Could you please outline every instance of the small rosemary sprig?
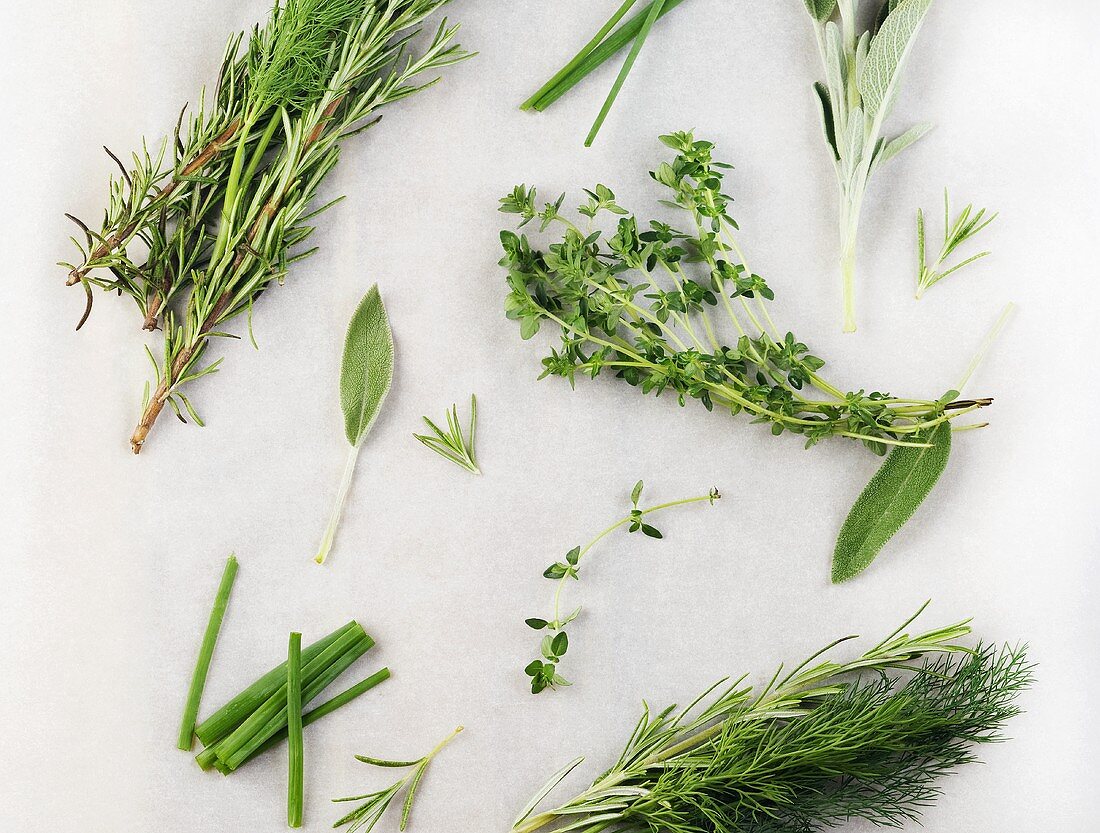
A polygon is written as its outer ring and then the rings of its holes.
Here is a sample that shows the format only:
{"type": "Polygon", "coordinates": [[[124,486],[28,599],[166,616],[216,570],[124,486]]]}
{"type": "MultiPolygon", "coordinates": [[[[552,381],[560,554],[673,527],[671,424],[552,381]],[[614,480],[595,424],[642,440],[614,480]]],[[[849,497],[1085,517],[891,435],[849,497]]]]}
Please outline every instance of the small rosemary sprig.
{"type": "Polygon", "coordinates": [[[992,223],[999,216],[996,212],[988,216],[985,208],[974,211],[973,204],[968,204],[951,222],[949,193],[945,187],[944,194],[944,241],[937,259],[930,267],[927,263],[925,221],[923,209],[918,209],[917,218],[918,253],[918,275],[915,297],[919,300],[930,287],[968,265],[992,253],[988,251],[982,251],[949,268],[944,268],[945,263],[958,247],[974,237],[992,223]]]}
{"type": "Polygon", "coordinates": [[[475,457],[475,444],[477,421],[477,403],[475,395],[471,395],[471,416],[465,437],[458,419],[456,403],[446,414],[447,430],[443,430],[427,416],[421,417],[431,431],[432,435],[413,434],[414,438],[445,459],[476,475],[482,474],[475,457]]]}
{"type": "Polygon", "coordinates": [[[164,142],[155,153],[144,147],[110,184],[110,200],[104,225],[98,232],[76,219],[85,236],[80,265],[69,264],[69,284],[82,283],[90,300],[80,323],[88,317],[93,286],[133,298],[146,330],[161,328],[164,336],[160,357],[148,352],[154,368],[154,381],[146,386],[140,420],[130,440],[137,454],[166,405],[181,419],[202,423],[184,389],[192,382],[217,370],[221,359],[202,366],[211,339],[236,336],[226,330],[232,320],[247,315],[249,336],[254,303],[267,288],[286,279],[291,264],[315,252],[303,246],[314,230],[313,219],[338,200],[316,206],[321,183],[337,163],[342,141],[377,123],[377,110],[412,95],[438,81],[437,71],[469,56],[452,42],[456,29],[443,22],[423,52],[414,56],[408,45],[420,22],[450,0],[286,0],[277,4],[266,26],[230,39],[216,91],[209,105],[203,97],[185,132],[182,115],[172,143],[164,142]]]}
{"type": "Polygon", "coordinates": [[[385,789],[363,795],[334,799],[335,803],[358,801],[364,801],[362,805],[336,821],[333,828],[349,825],[348,833],[370,833],[386,812],[396,797],[405,789],[399,826],[400,832],[406,829],[417,788],[431,762],[441,750],[463,731],[461,725],[424,757],[410,761],[396,761],[356,755],[357,761],[384,768],[411,768],[411,773],[385,789]]]}
{"type": "Polygon", "coordinates": [[[584,758],[576,759],[553,776],[516,818],[512,833],[531,833],[548,828],[584,833],[618,830],[694,833],[701,831],[767,830],[776,833],[805,833],[857,818],[895,827],[917,816],[938,794],[937,778],[975,759],[973,745],[1001,740],[1000,727],[1019,711],[1014,700],[1033,681],[1025,647],[963,646],[959,641],[971,632],[968,621],[912,636],[905,632],[915,616],[877,646],[847,663],[822,658],[823,654],[851,637],[835,641],[784,676],[782,666],[759,693],[742,678],[713,686],[680,713],[674,705],[654,715],[646,705],[618,760],[581,794],[552,810],[535,813],[542,801],[584,758]]]}
{"type": "Polygon", "coordinates": [[[640,479],[633,488],[631,495],[631,512],[605,529],[583,546],[574,547],[566,555],[564,561],[554,563],[543,572],[544,577],[557,582],[553,600],[553,611],[550,619],[533,617],[525,620],[526,625],[536,631],[548,631],[540,643],[541,658],[533,661],[525,667],[524,672],[531,680],[531,693],[536,694],[548,689],[572,685],[559,671],[559,663],[569,648],[569,639],[565,628],[578,617],[581,609],[577,608],[567,615],[562,614],[562,597],[566,585],[570,580],[579,581],[579,563],[604,537],[625,526],[628,533],[640,532],[647,537],[661,539],[664,535],[648,521],[650,515],[671,508],[705,501],[712,505],[722,497],[716,487],[706,495],[678,500],[641,508],[639,503],[644,485],[640,479]]]}

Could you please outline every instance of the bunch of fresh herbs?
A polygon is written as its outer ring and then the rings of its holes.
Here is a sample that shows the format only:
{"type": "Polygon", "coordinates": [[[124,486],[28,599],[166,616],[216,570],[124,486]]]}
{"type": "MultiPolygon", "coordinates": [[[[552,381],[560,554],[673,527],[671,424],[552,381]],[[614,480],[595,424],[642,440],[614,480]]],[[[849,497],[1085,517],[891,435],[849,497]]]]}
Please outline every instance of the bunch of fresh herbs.
{"type": "Polygon", "coordinates": [[[577,759],[558,772],[521,812],[514,824],[513,833],[530,833],[545,829],[587,833],[612,830],[634,833],[700,833],[704,831],[768,831],[772,833],[805,833],[854,819],[895,827],[919,818],[920,811],[937,796],[939,778],[976,759],[973,746],[1000,740],[1003,723],[1018,713],[1016,698],[1033,680],[1025,647],[964,646],[959,642],[971,631],[967,622],[910,636],[905,630],[913,619],[854,661],[838,662],[821,656],[843,640],[838,640],[784,675],[782,667],[759,692],[742,679],[712,687],[681,712],[673,706],[653,715],[647,705],[618,759],[586,790],[554,809],[536,813],[543,800],[584,758],[577,759]]]}
{"type": "Polygon", "coordinates": [[[185,390],[192,382],[217,370],[221,359],[205,364],[208,345],[216,338],[239,338],[225,329],[236,319],[246,315],[250,339],[253,305],[267,288],[284,281],[292,264],[315,251],[306,247],[316,216],[338,200],[317,206],[321,184],[337,163],[343,141],[378,121],[378,110],[431,86],[440,70],[468,56],[452,42],[456,29],[442,24],[426,48],[417,55],[409,46],[421,22],[450,0],[279,0],[266,24],[229,40],[216,89],[208,102],[205,93],[188,119],[185,107],[172,139],[132,155],[132,168],[119,161],[120,175],[110,180],[108,209],[99,231],[74,218],[84,233],[80,264],[69,264],[69,285],[82,284],[89,299],[81,325],[90,311],[94,286],[132,298],[146,330],[160,329],[164,338],[159,357],[148,350],[155,378],[146,386],[139,423],[130,441],[135,454],[140,452],[154,424],[166,405],[180,418],[202,424],[185,390]]]}

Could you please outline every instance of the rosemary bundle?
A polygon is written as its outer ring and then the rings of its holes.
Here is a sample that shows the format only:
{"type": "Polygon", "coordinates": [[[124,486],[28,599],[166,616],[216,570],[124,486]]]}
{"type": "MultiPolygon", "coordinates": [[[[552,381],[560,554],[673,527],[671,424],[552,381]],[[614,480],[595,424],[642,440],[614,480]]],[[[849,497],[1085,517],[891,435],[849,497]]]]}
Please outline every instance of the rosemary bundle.
{"type": "Polygon", "coordinates": [[[1001,740],[1000,727],[1019,711],[1014,700],[1033,680],[1025,647],[964,647],[958,642],[971,631],[967,622],[911,636],[904,632],[911,620],[859,658],[844,663],[822,658],[840,639],[783,676],[782,667],[759,693],[742,678],[731,684],[722,681],[678,714],[674,706],[652,715],[647,705],[618,760],[587,789],[557,808],[535,814],[543,799],[584,759],[577,759],[556,774],[519,815],[513,833],[530,833],[545,829],[586,833],[610,830],[626,833],[700,833],[704,831],[742,831],[756,833],[806,833],[856,818],[893,828],[917,817],[938,794],[937,779],[974,760],[974,745],[1001,740]]]}
{"type": "Polygon", "coordinates": [[[544,251],[532,246],[528,238],[506,230],[501,235],[510,291],[505,305],[508,317],[519,321],[523,339],[533,338],[545,321],[560,330],[560,346],[543,359],[544,376],[560,376],[573,384],[577,376],[610,373],[647,394],[671,391],[683,405],[693,397],[706,407],[746,413],[778,435],[788,432],[804,436],[807,448],[830,436],[856,439],[881,455],[890,446],[928,447],[928,435],[937,427],[991,404],[991,399],[961,399],[954,389],[937,399],[904,398],[865,389],[845,392],[820,376],[824,363],[791,333],[776,328],[767,304],[775,295],[765,280],[750,269],[737,238],[738,226],[729,213],[731,198],[722,192],[725,164],[712,160],[713,145],[684,132],[660,137],[677,155],[651,173],[654,180],[672,194],[664,203],[687,213],[690,225],[684,232],[660,220],[641,221],[617,203],[613,192],[602,184],[586,192],[590,199],[577,210],[590,221],[606,213],[618,219],[613,233],[581,228],[561,212],[565,197],[539,207],[535,190],[520,186],[502,200],[500,211],[519,215],[522,226],[538,218],[542,232],[557,224],[564,235],[544,251]],[[720,310],[726,319],[724,335],[712,310],[720,310]],[[671,286],[662,289],[659,275],[671,286]]]}
{"type": "Polygon", "coordinates": [[[443,22],[426,48],[417,55],[409,48],[419,23],[450,0],[279,0],[266,25],[229,39],[215,92],[208,101],[205,92],[188,119],[185,107],[171,139],[133,154],[130,168],[115,156],[121,172],[109,184],[109,204],[99,232],[74,217],[84,234],[79,265],[69,263],[69,285],[82,284],[88,301],[78,329],[90,314],[94,286],[132,298],[146,330],[161,329],[164,343],[159,358],[146,348],[154,368],[154,381],[146,384],[141,417],[130,441],[137,454],[166,404],[183,421],[202,423],[183,388],[217,369],[221,359],[206,364],[206,350],[214,337],[238,338],[225,329],[236,318],[247,315],[250,339],[253,305],[266,288],[285,279],[291,264],[316,250],[305,247],[315,217],[335,202],[315,206],[321,183],[338,161],[342,141],[378,122],[378,109],[413,95],[437,81],[437,71],[469,56],[452,41],[457,28],[443,22]]]}

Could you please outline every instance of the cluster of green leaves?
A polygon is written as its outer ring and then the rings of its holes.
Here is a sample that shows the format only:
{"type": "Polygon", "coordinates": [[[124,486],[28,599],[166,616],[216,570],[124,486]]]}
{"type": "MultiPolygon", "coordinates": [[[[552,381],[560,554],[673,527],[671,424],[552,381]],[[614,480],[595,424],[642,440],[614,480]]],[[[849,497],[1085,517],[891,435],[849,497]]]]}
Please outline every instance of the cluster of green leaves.
{"type": "Polygon", "coordinates": [[[834,435],[857,440],[881,455],[891,446],[926,446],[923,434],[936,426],[988,404],[988,400],[960,400],[954,392],[934,400],[903,398],[872,390],[842,391],[818,375],[825,363],[792,333],[778,330],[767,306],[775,294],[767,282],[750,268],[737,239],[738,225],[729,214],[732,198],[722,191],[727,165],[712,159],[714,145],[685,132],[660,137],[676,156],[652,172],[652,179],[672,194],[661,203],[688,213],[689,230],[680,230],[661,220],[642,221],[618,204],[611,189],[601,185],[586,191],[589,199],[578,211],[590,222],[583,230],[563,212],[565,197],[540,205],[535,189],[520,185],[501,200],[500,211],[517,216],[521,227],[537,221],[540,233],[559,226],[563,234],[544,250],[534,247],[526,235],[504,230],[501,235],[509,292],[505,306],[507,317],[519,321],[522,338],[531,339],[545,322],[560,330],[560,343],[543,361],[543,376],[559,376],[574,384],[577,375],[596,377],[607,372],[648,394],[672,393],[682,405],[690,399],[768,424],[774,436],[790,432],[803,437],[807,447],[834,435]],[[607,215],[614,220],[613,230],[606,233],[593,222],[607,215]],[[725,315],[726,336],[718,315],[725,315]]]}
{"type": "Polygon", "coordinates": [[[361,805],[332,824],[334,828],[348,826],[349,833],[370,833],[382,818],[397,797],[404,791],[399,827],[400,832],[406,829],[417,789],[430,763],[443,748],[462,731],[464,727],[459,727],[425,756],[419,759],[407,761],[397,761],[357,755],[356,760],[376,767],[410,769],[410,774],[384,789],[362,795],[335,799],[336,803],[362,801],[361,805]]]}
{"type": "Polygon", "coordinates": [[[822,112],[824,134],[832,155],[840,195],[841,261],[844,307],[844,331],[856,330],[855,299],[856,254],[861,213],[870,177],[884,164],[924,136],[931,125],[919,124],[890,139],[882,135],[900,87],[903,69],[932,0],[874,0],[880,4],[872,28],[865,30],[860,27],[862,0],[805,0],[814,28],[826,81],[814,84],[822,112]]]}
{"type": "Polygon", "coordinates": [[[639,503],[645,485],[640,479],[634,486],[631,493],[631,509],[629,514],[612,524],[584,546],[577,546],[568,551],[563,560],[553,563],[544,571],[543,577],[556,582],[552,616],[548,619],[533,617],[525,620],[526,625],[536,631],[547,631],[540,643],[540,657],[529,663],[524,670],[530,680],[532,694],[572,684],[559,672],[559,663],[569,649],[569,638],[565,628],[579,616],[581,608],[577,608],[563,616],[561,604],[563,592],[568,581],[580,581],[580,562],[599,541],[618,529],[625,528],[628,533],[638,533],[654,539],[664,538],[662,532],[650,523],[649,515],[672,507],[706,501],[712,505],[722,497],[717,489],[712,489],[707,495],[664,503],[643,508],[639,503]]]}
{"type": "Polygon", "coordinates": [[[592,833],[609,829],[657,833],[696,833],[705,830],[805,833],[856,818],[891,826],[918,819],[920,812],[938,793],[937,779],[974,759],[974,745],[1000,740],[1001,726],[1018,712],[1016,698],[1033,680],[1025,647],[963,646],[958,642],[970,632],[967,622],[911,636],[904,632],[912,619],[872,649],[847,663],[821,658],[839,639],[783,676],[782,666],[760,692],[741,679],[717,683],[681,712],[673,706],[654,714],[646,706],[617,761],[586,790],[553,810],[535,813],[542,801],[584,758],[577,759],[555,774],[520,813],[513,826],[514,833],[529,833],[546,828],[592,833]]]}
{"type": "Polygon", "coordinates": [[[973,204],[967,204],[952,222],[950,211],[950,202],[948,190],[944,189],[944,241],[935,262],[929,266],[927,261],[925,221],[923,209],[918,209],[917,220],[918,254],[918,276],[915,297],[919,300],[927,289],[968,265],[989,255],[990,251],[983,251],[967,258],[953,266],[946,267],[946,262],[958,247],[970,240],[996,220],[998,213],[988,215],[985,208],[974,211],[973,204]]]}
{"type": "Polygon", "coordinates": [[[161,329],[164,344],[159,356],[148,350],[155,376],[144,392],[142,416],[130,442],[137,454],[166,405],[181,419],[202,424],[184,388],[217,369],[221,359],[204,365],[205,351],[213,338],[239,338],[225,329],[233,319],[247,315],[250,338],[253,304],[266,289],[285,280],[291,264],[314,252],[305,246],[314,230],[314,219],[337,200],[317,207],[321,184],[336,164],[344,140],[377,122],[379,108],[406,98],[435,83],[437,71],[468,56],[452,42],[456,29],[443,22],[428,46],[417,56],[408,46],[420,23],[450,0],[287,0],[276,5],[266,25],[230,39],[215,94],[208,103],[204,95],[184,130],[185,108],[172,139],[133,155],[132,169],[119,162],[120,174],[109,184],[109,206],[99,232],[73,217],[84,233],[80,264],[67,264],[70,285],[82,284],[89,299],[82,322],[90,312],[94,286],[132,298],[146,330],[161,329]]]}

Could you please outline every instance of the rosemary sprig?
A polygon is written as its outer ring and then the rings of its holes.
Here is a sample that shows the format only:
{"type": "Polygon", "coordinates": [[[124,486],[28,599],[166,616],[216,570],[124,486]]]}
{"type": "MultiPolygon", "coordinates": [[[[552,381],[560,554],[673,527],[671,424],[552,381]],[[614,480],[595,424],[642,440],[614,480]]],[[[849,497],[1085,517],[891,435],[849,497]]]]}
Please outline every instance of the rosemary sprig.
{"type": "Polygon", "coordinates": [[[685,211],[691,225],[686,232],[658,219],[644,222],[619,205],[610,189],[601,185],[587,191],[589,199],[577,212],[590,221],[604,214],[616,217],[614,232],[580,227],[562,212],[564,196],[539,208],[535,191],[519,185],[501,201],[501,211],[519,216],[521,226],[538,219],[541,232],[557,224],[564,234],[543,252],[525,237],[506,230],[501,235],[510,292],[505,305],[508,317],[519,321],[522,338],[529,339],[547,322],[560,331],[560,347],[543,360],[543,376],[560,376],[573,384],[579,374],[594,378],[607,371],[647,394],[670,391],[683,404],[692,397],[707,407],[747,413],[779,435],[789,432],[804,436],[807,448],[831,436],[858,440],[879,454],[891,446],[925,447],[924,432],[990,405],[991,399],[961,399],[953,392],[938,399],[903,398],[876,391],[845,392],[819,375],[824,363],[790,332],[783,333],[774,322],[767,304],[775,296],[767,281],[750,269],[738,240],[739,227],[729,213],[731,198],[722,192],[725,165],[712,159],[713,145],[684,132],[660,137],[676,156],[651,173],[655,181],[672,193],[666,205],[685,211]],[[718,307],[727,318],[725,336],[712,312],[718,307]],[[666,289],[658,283],[659,274],[671,285],[666,289]]]}
{"type": "Polygon", "coordinates": [[[144,148],[110,185],[110,201],[104,226],[98,233],[77,220],[85,235],[81,265],[70,264],[69,284],[82,283],[90,299],[92,285],[133,298],[147,330],[159,326],[164,334],[162,355],[153,357],[154,379],[143,397],[142,415],[130,443],[137,454],[166,405],[183,421],[202,423],[183,388],[217,369],[221,359],[202,365],[211,338],[234,337],[224,329],[234,319],[247,314],[250,334],[253,305],[266,288],[285,279],[291,264],[315,251],[303,247],[313,230],[312,220],[336,201],[316,207],[319,186],[337,162],[342,141],[377,122],[377,111],[433,85],[438,71],[469,56],[452,42],[456,29],[443,22],[428,46],[417,56],[407,46],[421,22],[449,0],[289,0],[276,6],[266,26],[255,29],[242,49],[243,36],[231,37],[215,95],[208,106],[203,96],[185,138],[181,120],[171,145],[164,141],[154,153],[144,148]],[[146,253],[144,261],[131,259],[131,244],[146,253]],[[110,278],[92,271],[107,268],[110,278]]]}
{"type": "Polygon", "coordinates": [[[927,263],[925,221],[923,209],[918,209],[917,220],[918,252],[918,276],[915,296],[919,301],[927,289],[968,265],[992,253],[988,251],[982,251],[948,268],[943,268],[946,262],[959,246],[976,236],[996,219],[999,214],[993,213],[987,217],[985,208],[974,211],[973,204],[969,204],[951,221],[949,193],[945,187],[944,194],[944,241],[937,259],[930,267],[927,263]]]}
{"type": "Polygon", "coordinates": [[[531,693],[536,694],[548,689],[572,685],[559,671],[559,664],[569,648],[569,638],[565,628],[580,615],[580,606],[565,616],[562,611],[562,598],[568,581],[579,581],[580,562],[599,542],[618,529],[626,527],[628,533],[641,533],[649,538],[662,539],[664,534],[649,522],[649,516],[670,508],[696,503],[708,502],[712,505],[722,497],[717,488],[712,488],[708,494],[659,504],[643,508],[639,504],[644,484],[640,479],[631,492],[631,509],[629,514],[607,527],[585,545],[575,547],[566,554],[565,559],[549,566],[543,573],[544,577],[557,583],[553,599],[553,611],[550,619],[533,617],[525,620],[526,625],[536,631],[548,631],[539,644],[541,657],[525,666],[524,672],[531,680],[531,693]]]}
{"type": "Polygon", "coordinates": [[[475,395],[471,395],[471,415],[465,437],[458,418],[456,404],[446,413],[447,431],[443,430],[426,416],[421,417],[431,431],[432,435],[413,434],[414,438],[436,453],[475,475],[480,475],[481,471],[477,464],[475,454],[475,442],[477,422],[477,404],[475,395]]]}
{"type": "Polygon", "coordinates": [[[917,616],[857,659],[844,662],[822,659],[823,654],[851,637],[835,641],[784,676],[782,666],[759,693],[741,679],[716,684],[680,713],[674,706],[652,715],[647,705],[618,760],[585,791],[555,809],[535,813],[542,800],[584,759],[577,759],[555,775],[516,818],[513,833],[530,833],[550,827],[580,833],[617,830],[693,833],[704,830],[766,830],[778,833],[804,833],[857,817],[890,827],[915,818],[937,794],[936,779],[975,759],[973,745],[1001,740],[1000,729],[1018,710],[1014,700],[1033,681],[1025,647],[962,646],[959,641],[971,632],[968,621],[912,636],[904,632],[917,616]]]}
{"type": "Polygon", "coordinates": [[[411,768],[411,773],[385,789],[363,795],[334,799],[334,803],[364,801],[362,805],[336,821],[332,827],[350,826],[348,833],[370,833],[386,812],[394,800],[404,790],[399,830],[405,831],[418,786],[431,762],[441,750],[463,731],[463,727],[459,726],[430,752],[420,759],[409,761],[396,761],[356,755],[357,761],[384,768],[411,768]]]}

